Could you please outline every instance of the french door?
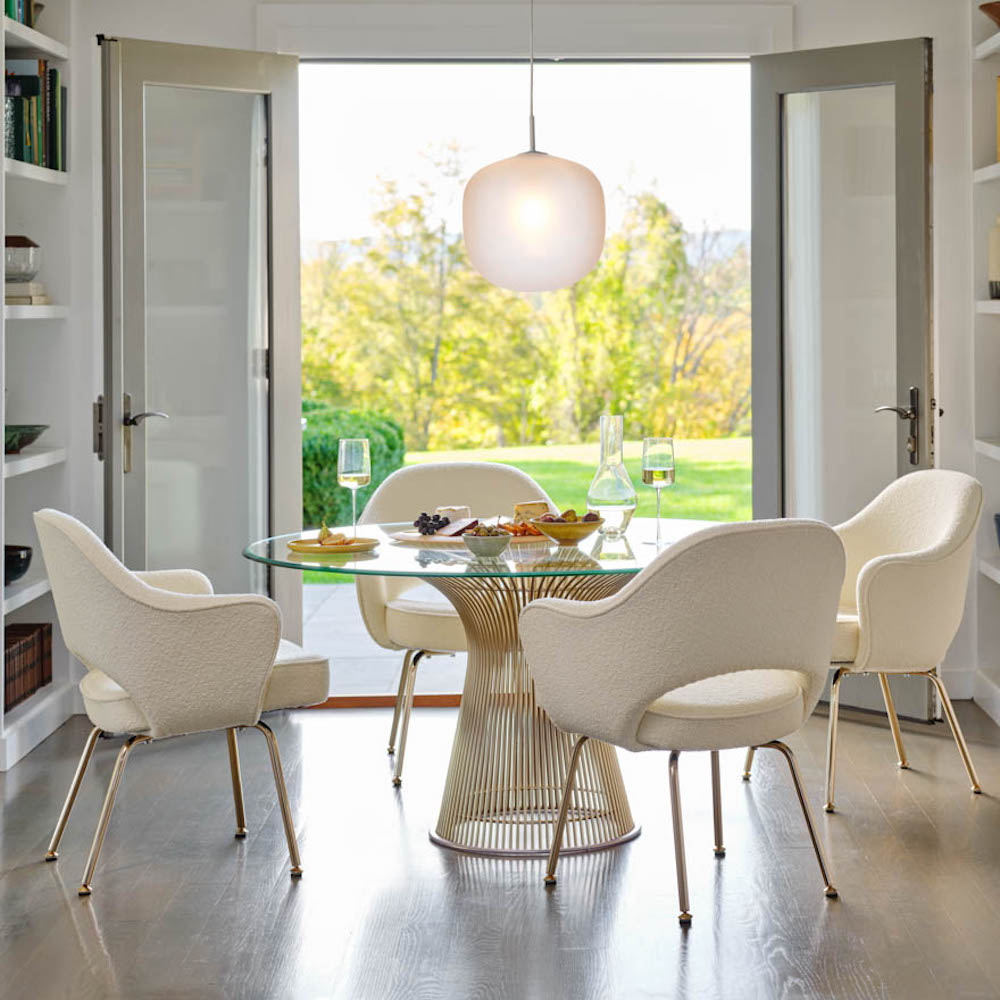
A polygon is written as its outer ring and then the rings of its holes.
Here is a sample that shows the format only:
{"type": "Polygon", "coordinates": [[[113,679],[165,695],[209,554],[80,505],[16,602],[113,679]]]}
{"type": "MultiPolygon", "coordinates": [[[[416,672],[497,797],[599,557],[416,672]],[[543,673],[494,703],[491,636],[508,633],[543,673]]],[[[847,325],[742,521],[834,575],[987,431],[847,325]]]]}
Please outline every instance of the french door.
{"type": "MultiPolygon", "coordinates": [[[[933,465],[934,401],[931,340],[930,135],[931,43],[927,38],[761,56],[752,59],[752,276],[753,500],[755,517],[802,516],[839,524],[860,509],[897,476],[933,465]]],[[[899,714],[928,719],[932,709],[925,681],[899,678],[892,682],[899,714]]],[[[874,677],[868,687],[859,678],[843,691],[859,707],[882,708],[882,696],[874,677]]]]}
{"type": "Polygon", "coordinates": [[[106,537],[111,548],[133,569],[189,567],[205,571],[219,592],[271,591],[283,608],[286,636],[297,638],[301,628],[301,580],[266,576],[240,556],[248,541],[273,532],[297,530],[301,523],[300,360],[297,159],[297,58],[105,37],[102,46],[105,204],[105,389],[98,411],[96,443],[105,462],[106,537]]]}

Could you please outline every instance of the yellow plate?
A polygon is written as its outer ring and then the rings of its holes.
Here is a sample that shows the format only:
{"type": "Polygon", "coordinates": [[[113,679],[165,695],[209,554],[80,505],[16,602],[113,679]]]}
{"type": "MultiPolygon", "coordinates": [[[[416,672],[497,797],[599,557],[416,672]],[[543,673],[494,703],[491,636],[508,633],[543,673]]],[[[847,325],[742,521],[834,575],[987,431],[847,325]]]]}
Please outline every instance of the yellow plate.
{"type": "Polygon", "coordinates": [[[377,539],[358,537],[346,543],[334,545],[323,545],[314,539],[303,539],[290,541],[287,546],[292,551],[309,554],[337,554],[357,552],[366,552],[376,548],[379,543],[377,539]]]}

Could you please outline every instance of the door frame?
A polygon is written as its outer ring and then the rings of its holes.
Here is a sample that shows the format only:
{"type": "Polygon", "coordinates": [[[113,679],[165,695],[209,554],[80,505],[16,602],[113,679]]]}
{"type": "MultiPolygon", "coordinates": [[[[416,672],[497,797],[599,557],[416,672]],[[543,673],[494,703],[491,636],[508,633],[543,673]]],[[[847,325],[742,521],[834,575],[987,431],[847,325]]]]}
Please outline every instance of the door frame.
{"type": "MultiPolygon", "coordinates": [[[[128,221],[144,219],[144,174],[143,89],[146,83],[256,93],[267,99],[268,322],[269,364],[269,535],[295,531],[301,527],[301,352],[298,189],[298,57],[286,55],[98,36],[102,52],[102,86],[105,286],[104,297],[104,398],[100,430],[105,444],[104,495],[106,544],[133,569],[145,569],[146,539],[145,509],[125,522],[126,486],[122,463],[123,392],[131,393],[133,411],[145,410],[146,385],[124,385],[124,332],[145,327],[145,282],[125,283],[125,261],[143,261],[145,227],[128,221]],[[136,170],[122,171],[123,162],[137,164],[136,170]]],[[[277,570],[270,573],[269,589],[283,613],[283,635],[299,642],[301,638],[301,582],[297,572],[277,570]]],[[[132,429],[132,461],[140,469],[145,460],[145,436],[142,426],[132,429]]]]}
{"type": "Polygon", "coordinates": [[[896,248],[904,248],[914,267],[896,269],[897,384],[901,398],[885,402],[905,406],[905,385],[916,385],[921,391],[917,464],[911,464],[906,454],[907,422],[897,422],[897,475],[934,465],[934,402],[933,375],[931,187],[931,103],[932,43],[928,37],[815,50],[804,50],[751,57],[752,185],[751,201],[752,317],[752,363],[753,517],[758,518],[785,517],[784,474],[784,295],[783,111],[785,94],[895,84],[896,248]],[[916,330],[925,332],[920,344],[899,333],[916,330]]]}

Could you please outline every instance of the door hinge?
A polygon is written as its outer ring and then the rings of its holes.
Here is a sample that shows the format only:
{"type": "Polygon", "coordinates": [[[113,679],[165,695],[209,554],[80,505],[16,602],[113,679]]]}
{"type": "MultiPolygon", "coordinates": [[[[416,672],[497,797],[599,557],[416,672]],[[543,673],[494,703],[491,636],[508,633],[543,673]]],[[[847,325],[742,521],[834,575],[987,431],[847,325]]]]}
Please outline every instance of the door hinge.
{"type": "Polygon", "coordinates": [[[104,410],[104,397],[102,393],[92,405],[92,448],[99,461],[105,461],[105,433],[104,410]]]}
{"type": "Polygon", "coordinates": [[[253,356],[254,359],[253,372],[254,377],[270,380],[271,376],[271,348],[254,349],[253,356]]]}

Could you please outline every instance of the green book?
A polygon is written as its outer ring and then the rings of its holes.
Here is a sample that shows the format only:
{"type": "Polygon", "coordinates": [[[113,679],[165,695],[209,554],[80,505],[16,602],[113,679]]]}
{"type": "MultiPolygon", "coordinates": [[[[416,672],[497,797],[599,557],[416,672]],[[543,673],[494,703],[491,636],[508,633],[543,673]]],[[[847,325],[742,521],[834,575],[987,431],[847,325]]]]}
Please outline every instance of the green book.
{"type": "Polygon", "coordinates": [[[16,19],[16,0],[5,0],[5,15],[13,19],[16,19]]]}

